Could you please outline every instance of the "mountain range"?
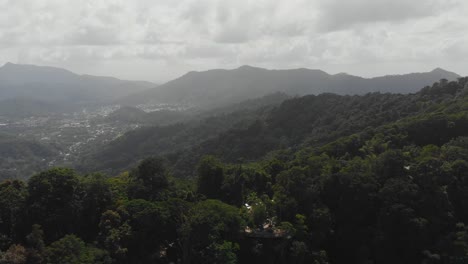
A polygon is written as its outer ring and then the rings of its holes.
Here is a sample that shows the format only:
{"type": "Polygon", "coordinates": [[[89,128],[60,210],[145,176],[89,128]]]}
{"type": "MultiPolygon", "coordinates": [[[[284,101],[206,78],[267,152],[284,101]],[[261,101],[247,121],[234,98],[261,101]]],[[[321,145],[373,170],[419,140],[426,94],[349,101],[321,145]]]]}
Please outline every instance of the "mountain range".
{"type": "MultiPolygon", "coordinates": [[[[48,86],[56,76],[52,72],[45,80],[36,75],[39,89],[66,87],[62,97],[31,99],[36,93],[4,99],[0,104],[0,112],[29,107],[21,112],[28,118],[16,120],[0,117],[0,263],[341,263],[467,263],[468,249],[468,79],[438,68],[430,72],[367,79],[345,74],[332,75],[316,70],[271,71],[247,66],[238,69],[191,73],[157,88],[117,98],[92,97],[94,92],[74,91],[65,80],[56,80],[61,86],[48,86]],[[51,105],[88,104],[94,100],[101,103],[134,102],[161,102],[169,105],[120,106],[114,105],[102,107],[104,115],[79,114],[51,116],[51,105]],[[90,97],[73,102],[73,91],[90,97]],[[48,118],[29,117],[31,111],[44,113],[48,118]],[[185,104],[180,107],[169,104],[185,104]]],[[[5,75],[3,80],[22,82],[13,75],[5,75]]],[[[22,76],[30,82],[35,82],[32,74],[22,76]]]]}
{"type": "Polygon", "coordinates": [[[458,74],[438,68],[429,72],[398,75],[393,75],[371,78],[364,78],[343,73],[332,75],[320,70],[302,69],[280,70],[270,70],[248,66],[243,66],[232,70],[222,70],[218,69],[200,72],[190,72],[172,81],[166,83],[155,88],[136,93],[124,98],[120,102],[131,105],[153,102],[166,103],[172,103],[202,107],[217,107],[250,99],[276,92],[283,92],[291,96],[326,93],[334,93],[342,95],[359,95],[371,92],[413,93],[424,87],[442,79],[455,80],[460,77],[458,74]]]}
{"type": "MultiPolygon", "coordinates": [[[[442,79],[455,80],[460,77],[458,74],[438,68],[428,72],[365,78],[342,73],[332,75],[320,70],[305,69],[271,70],[249,66],[244,66],[231,70],[218,69],[200,72],[190,72],[176,79],[161,85],[143,81],[128,81],[110,77],[103,77],[87,75],[79,75],[64,69],[51,67],[6,63],[0,70],[0,102],[18,107],[12,111],[27,112],[20,108],[31,104],[40,105],[42,110],[46,104],[64,104],[69,107],[73,105],[86,105],[119,104],[133,106],[146,103],[162,103],[177,104],[202,108],[212,108],[223,107],[250,99],[260,97],[277,92],[285,93],[290,96],[326,93],[334,93],[342,95],[358,95],[372,92],[413,93],[424,87],[442,79]],[[15,102],[6,102],[13,99],[15,102]]],[[[62,108],[54,105],[49,107],[51,111],[62,108]]]]}

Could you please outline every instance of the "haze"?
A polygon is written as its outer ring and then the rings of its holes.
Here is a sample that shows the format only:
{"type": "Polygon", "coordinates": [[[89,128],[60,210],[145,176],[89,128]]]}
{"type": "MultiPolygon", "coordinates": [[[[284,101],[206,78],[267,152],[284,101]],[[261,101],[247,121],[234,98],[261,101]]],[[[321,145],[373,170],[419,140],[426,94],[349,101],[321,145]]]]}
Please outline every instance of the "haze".
{"type": "Polygon", "coordinates": [[[321,69],[331,73],[345,72],[365,77],[426,71],[439,67],[464,75],[468,74],[465,59],[468,55],[468,2],[461,0],[346,0],[290,0],[286,1],[268,0],[245,1],[186,0],[130,1],[119,0],[85,1],[43,0],[39,1],[11,0],[0,0],[0,65],[9,61],[14,63],[44,65],[66,68],[78,73],[114,76],[125,79],[146,80],[161,83],[177,77],[189,71],[217,68],[235,68],[245,64],[274,69],[303,68],[321,69]]]}

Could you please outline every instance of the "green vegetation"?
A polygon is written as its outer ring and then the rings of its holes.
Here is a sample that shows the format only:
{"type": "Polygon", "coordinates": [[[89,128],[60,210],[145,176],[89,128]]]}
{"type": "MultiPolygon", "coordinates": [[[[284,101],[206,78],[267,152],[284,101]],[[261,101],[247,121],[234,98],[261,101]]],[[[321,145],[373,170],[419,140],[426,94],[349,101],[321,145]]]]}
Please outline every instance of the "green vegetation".
{"type": "Polygon", "coordinates": [[[0,180],[20,178],[26,178],[30,176],[35,172],[43,170],[47,168],[46,163],[59,152],[53,147],[30,140],[23,139],[9,134],[0,133],[0,180]]]}
{"type": "MultiPolygon", "coordinates": [[[[210,116],[188,122],[164,126],[146,127],[129,132],[106,146],[85,154],[77,164],[77,169],[84,172],[101,171],[114,174],[136,165],[139,161],[148,156],[165,156],[171,161],[173,173],[178,177],[194,177],[198,160],[205,155],[213,155],[225,162],[236,162],[242,159],[249,161],[256,160],[275,150],[292,148],[297,150],[306,145],[318,146],[369,128],[374,128],[411,116],[431,111],[444,100],[453,100],[456,96],[457,90],[444,89],[440,92],[432,92],[427,95],[426,89],[419,93],[410,95],[371,93],[361,96],[342,96],[331,94],[312,95],[286,100],[279,105],[254,102],[258,106],[230,112],[222,111],[215,112],[210,116]]],[[[438,83],[429,89],[436,89],[442,85],[438,83]]],[[[464,87],[457,84],[460,91],[464,87]]],[[[447,81],[444,85],[450,85],[447,81]]]]}
{"type": "MultiPolygon", "coordinates": [[[[175,153],[146,158],[127,171],[112,177],[97,173],[82,175],[72,169],[54,168],[37,174],[27,181],[7,180],[0,184],[0,263],[321,263],[465,263],[468,259],[468,100],[466,95],[468,78],[462,78],[455,82],[442,81],[411,95],[369,94],[365,96],[340,96],[328,94],[290,99],[278,107],[251,111],[246,125],[223,130],[213,137],[175,153]],[[196,164],[177,170],[191,155],[196,164]],[[175,177],[191,168],[192,172],[182,177],[175,177]]],[[[153,128],[133,132],[117,142],[120,153],[102,152],[107,155],[152,155],[149,149],[170,140],[184,124],[176,126],[153,128]],[[150,139],[140,143],[143,134],[150,139]]],[[[224,115],[226,124],[235,119],[235,113],[224,115]]],[[[95,164],[107,158],[104,154],[95,164]]]]}

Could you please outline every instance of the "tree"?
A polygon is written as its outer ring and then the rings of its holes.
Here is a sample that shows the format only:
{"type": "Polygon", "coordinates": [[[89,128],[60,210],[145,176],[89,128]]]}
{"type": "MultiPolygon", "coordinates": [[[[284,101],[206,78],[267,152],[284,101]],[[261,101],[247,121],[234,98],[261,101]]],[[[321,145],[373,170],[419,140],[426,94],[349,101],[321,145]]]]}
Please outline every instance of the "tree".
{"type": "Polygon", "coordinates": [[[238,262],[237,252],[241,249],[240,248],[238,244],[227,241],[223,241],[222,243],[214,243],[209,246],[206,251],[210,253],[206,258],[206,263],[210,263],[237,264],[238,262]]]}
{"type": "Polygon", "coordinates": [[[456,216],[465,223],[468,223],[468,162],[464,160],[457,160],[450,164],[453,180],[448,186],[447,191],[452,205],[453,205],[456,216]]]}
{"type": "Polygon", "coordinates": [[[377,243],[377,261],[384,263],[414,263],[418,255],[424,247],[428,240],[428,225],[428,220],[418,214],[417,209],[421,195],[419,186],[411,181],[409,178],[395,178],[388,180],[380,190],[378,195],[382,203],[379,212],[377,223],[380,236],[378,236],[377,243]]]}
{"type": "Polygon", "coordinates": [[[185,261],[190,259],[195,263],[204,263],[205,256],[212,256],[217,254],[218,250],[213,251],[210,249],[215,249],[220,247],[213,247],[214,244],[223,244],[237,241],[239,237],[241,229],[244,228],[244,223],[239,214],[239,209],[217,200],[207,200],[197,203],[192,209],[189,217],[187,221],[182,227],[185,231],[181,235],[185,243],[184,252],[183,256],[185,261]]]}
{"type": "Polygon", "coordinates": [[[46,240],[52,241],[68,233],[73,233],[78,232],[79,224],[81,217],[81,201],[83,194],[81,185],[78,177],[73,170],[64,168],[56,168],[34,175],[28,182],[28,187],[29,195],[27,200],[29,220],[31,224],[40,224],[44,229],[46,236],[46,240]]]}
{"type": "Polygon", "coordinates": [[[286,166],[285,162],[282,161],[277,158],[274,158],[270,160],[265,165],[265,170],[271,177],[273,185],[276,181],[276,178],[279,173],[284,170],[285,170],[286,166]]]}
{"type": "Polygon", "coordinates": [[[27,255],[26,250],[23,246],[18,244],[13,244],[15,245],[11,245],[9,249],[1,256],[0,260],[0,264],[26,264],[27,259],[27,255]]]}
{"type": "Polygon", "coordinates": [[[161,258],[160,252],[164,250],[171,242],[175,241],[174,228],[172,228],[170,220],[171,215],[166,203],[160,202],[151,202],[140,199],[128,201],[124,206],[125,213],[132,231],[128,241],[128,253],[129,261],[133,263],[150,262],[154,262],[161,258]]]}
{"type": "Polygon", "coordinates": [[[291,253],[291,260],[293,260],[289,263],[296,263],[300,264],[306,262],[304,261],[309,252],[308,247],[306,243],[301,241],[293,241],[290,249],[291,253]]]}
{"type": "Polygon", "coordinates": [[[38,225],[33,225],[32,230],[30,234],[26,236],[27,245],[28,263],[34,264],[38,264],[43,262],[43,257],[45,248],[45,244],[43,239],[44,237],[44,233],[40,226],[38,225]]]}
{"type": "Polygon", "coordinates": [[[405,176],[405,160],[401,151],[392,150],[388,150],[379,155],[374,164],[374,169],[377,179],[383,182],[388,178],[401,177],[405,176]]]}
{"type": "Polygon", "coordinates": [[[282,172],[277,176],[276,183],[274,187],[275,192],[274,195],[274,199],[277,207],[278,215],[281,221],[293,221],[297,213],[311,212],[315,202],[318,197],[318,192],[313,188],[313,178],[306,175],[306,169],[296,166],[282,172]]]}
{"type": "Polygon", "coordinates": [[[91,246],[87,246],[82,240],[74,235],[67,235],[59,240],[54,242],[46,248],[46,263],[51,264],[61,264],[65,263],[70,264],[92,264],[96,263],[101,264],[107,264],[112,262],[110,258],[105,251],[96,248],[91,246]]]}
{"type": "Polygon", "coordinates": [[[221,188],[223,184],[224,180],[224,167],[219,160],[212,156],[206,156],[201,159],[197,169],[198,175],[197,185],[197,189],[199,193],[204,195],[208,198],[219,198],[221,195],[221,188]]]}
{"type": "Polygon", "coordinates": [[[139,198],[149,200],[159,200],[161,197],[161,191],[169,186],[168,173],[164,163],[163,159],[156,157],[144,159],[131,173],[130,176],[133,181],[129,189],[131,198],[139,198]]]}
{"type": "Polygon", "coordinates": [[[356,262],[363,257],[359,255],[360,248],[366,248],[371,246],[372,236],[373,236],[372,227],[375,222],[375,217],[378,206],[378,201],[376,198],[379,187],[375,178],[371,173],[371,167],[368,161],[355,156],[352,160],[347,161],[341,168],[338,173],[324,177],[323,182],[323,186],[320,194],[322,202],[330,209],[333,219],[333,226],[335,243],[328,251],[331,261],[339,263],[348,261],[356,262]]]}
{"type": "Polygon", "coordinates": [[[17,237],[18,226],[20,225],[21,216],[24,215],[24,210],[26,198],[26,187],[24,182],[16,180],[12,181],[8,180],[0,184],[0,233],[5,235],[12,239],[16,239],[17,237]]]}
{"type": "Polygon", "coordinates": [[[128,241],[131,236],[131,227],[127,222],[123,222],[119,213],[111,210],[108,210],[102,214],[99,226],[100,231],[99,232],[98,241],[100,245],[110,253],[111,257],[119,263],[123,263],[126,258],[128,251],[127,245],[128,241]]]}
{"type": "Polygon", "coordinates": [[[84,239],[93,240],[98,232],[100,219],[101,215],[114,203],[113,196],[110,185],[107,181],[107,178],[101,174],[96,173],[88,175],[82,179],[82,183],[84,194],[85,194],[82,200],[82,214],[86,216],[82,218],[81,222],[80,234],[84,239]]]}

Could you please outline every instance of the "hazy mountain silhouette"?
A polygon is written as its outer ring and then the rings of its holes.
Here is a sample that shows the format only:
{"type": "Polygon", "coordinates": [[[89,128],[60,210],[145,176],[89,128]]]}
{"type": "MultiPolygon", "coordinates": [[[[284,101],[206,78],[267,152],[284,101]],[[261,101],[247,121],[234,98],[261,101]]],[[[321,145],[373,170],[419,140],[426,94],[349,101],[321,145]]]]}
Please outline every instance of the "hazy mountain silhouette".
{"type": "Polygon", "coordinates": [[[364,78],[343,73],[332,75],[320,70],[302,69],[280,70],[270,70],[248,66],[243,66],[232,70],[223,70],[219,69],[200,72],[190,72],[176,79],[152,89],[131,95],[121,100],[127,104],[136,104],[148,102],[175,103],[213,107],[237,102],[266,95],[275,92],[283,92],[290,95],[300,95],[325,93],[348,94],[364,94],[370,92],[413,93],[443,78],[450,80],[454,80],[460,76],[454,73],[438,68],[430,72],[399,75],[393,75],[371,78],[364,78]]]}
{"type": "Polygon", "coordinates": [[[60,113],[66,111],[73,110],[77,110],[79,109],[64,103],[52,102],[48,102],[40,100],[22,97],[9,98],[11,99],[0,100],[0,116],[3,116],[13,118],[19,118],[33,116],[48,116],[55,113],[60,113]]]}
{"type": "Polygon", "coordinates": [[[79,75],[64,69],[44,66],[24,65],[10,63],[6,63],[3,67],[0,67],[0,100],[22,97],[48,102],[56,102],[80,104],[111,102],[117,98],[124,96],[150,88],[154,88],[156,85],[150,82],[136,81],[126,81],[111,77],[102,77],[86,75],[79,75]]]}
{"type": "Polygon", "coordinates": [[[115,102],[127,105],[134,105],[142,103],[175,103],[203,107],[220,107],[277,92],[281,92],[291,95],[300,95],[325,93],[348,94],[363,94],[371,92],[412,93],[443,78],[453,80],[461,76],[454,73],[438,68],[430,72],[399,75],[393,75],[371,78],[364,78],[343,73],[332,75],[320,70],[303,69],[279,70],[270,70],[248,66],[244,66],[231,70],[218,69],[200,72],[190,72],[176,79],[157,87],[154,83],[139,81],[126,81],[111,77],[102,77],[86,75],[79,75],[64,69],[51,67],[6,63],[0,70],[0,100],[15,106],[23,105],[28,102],[34,103],[33,110],[41,104],[48,103],[57,103],[74,105],[111,103],[115,102]]]}

